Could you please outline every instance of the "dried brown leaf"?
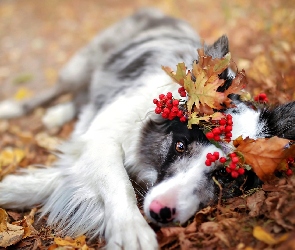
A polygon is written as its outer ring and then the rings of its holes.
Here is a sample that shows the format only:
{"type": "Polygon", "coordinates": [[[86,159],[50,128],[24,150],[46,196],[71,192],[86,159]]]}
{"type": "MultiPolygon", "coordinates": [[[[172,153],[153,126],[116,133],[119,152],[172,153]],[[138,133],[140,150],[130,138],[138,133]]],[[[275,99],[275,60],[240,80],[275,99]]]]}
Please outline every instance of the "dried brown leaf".
{"type": "Polygon", "coordinates": [[[246,203],[247,201],[247,206],[250,210],[249,215],[252,217],[258,216],[260,213],[261,208],[265,200],[265,193],[263,190],[259,190],[252,195],[248,197],[247,198],[246,203]]]}
{"type": "Polygon", "coordinates": [[[260,179],[264,181],[272,177],[273,173],[279,168],[279,164],[285,159],[291,155],[295,155],[295,145],[291,146],[290,148],[286,149],[286,145],[289,145],[289,140],[281,138],[275,136],[270,138],[253,140],[253,139],[247,138],[243,140],[240,138],[234,141],[234,145],[238,148],[235,149],[242,154],[244,158],[246,164],[250,165],[253,169],[253,170],[260,179]]]}

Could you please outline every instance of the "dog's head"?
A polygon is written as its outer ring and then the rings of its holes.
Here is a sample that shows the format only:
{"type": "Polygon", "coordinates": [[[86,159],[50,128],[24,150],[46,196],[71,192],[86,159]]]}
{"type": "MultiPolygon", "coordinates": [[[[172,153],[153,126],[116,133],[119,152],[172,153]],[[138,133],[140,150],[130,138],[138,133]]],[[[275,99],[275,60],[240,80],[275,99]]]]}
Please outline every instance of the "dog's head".
{"type": "MultiPolygon", "coordinates": [[[[226,198],[236,196],[241,194],[243,189],[249,189],[257,185],[257,178],[252,172],[248,171],[243,175],[235,179],[230,176],[225,170],[224,166],[217,162],[208,167],[205,164],[207,153],[219,152],[220,157],[225,156],[223,151],[212,144],[208,140],[201,129],[196,124],[190,129],[187,128],[187,124],[180,122],[177,118],[171,121],[165,120],[159,116],[146,123],[143,129],[139,155],[140,161],[144,166],[148,173],[152,173],[150,179],[151,185],[144,200],[144,212],[152,221],[162,225],[166,225],[172,223],[184,223],[197,211],[209,204],[216,202],[220,192],[219,183],[222,187],[222,197],[226,198]]],[[[219,39],[211,46],[205,47],[205,52],[214,58],[219,57],[223,57],[228,51],[228,39],[224,36],[219,39]]],[[[228,69],[219,76],[225,80],[225,85],[218,91],[223,91],[230,86],[233,77],[228,69]]]]}
{"type": "Polygon", "coordinates": [[[154,174],[154,180],[144,200],[144,210],[146,215],[153,221],[161,225],[166,225],[172,223],[184,223],[197,211],[209,204],[216,202],[219,196],[220,190],[217,182],[222,186],[222,197],[227,198],[236,196],[242,194],[242,189],[249,189],[257,185],[257,179],[252,171],[248,171],[243,175],[235,179],[225,171],[225,167],[217,162],[208,167],[205,164],[207,153],[219,152],[220,157],[225,156],[222,150],[221,150],[209,142],[202,131],[198,126],[188,129],[186,124],[182,123],[177,119],[170,121],[159,118],[156,120],[150,120],[145,126],[140,149],[141,162],[145,163],[145,168],[154,174]]]}

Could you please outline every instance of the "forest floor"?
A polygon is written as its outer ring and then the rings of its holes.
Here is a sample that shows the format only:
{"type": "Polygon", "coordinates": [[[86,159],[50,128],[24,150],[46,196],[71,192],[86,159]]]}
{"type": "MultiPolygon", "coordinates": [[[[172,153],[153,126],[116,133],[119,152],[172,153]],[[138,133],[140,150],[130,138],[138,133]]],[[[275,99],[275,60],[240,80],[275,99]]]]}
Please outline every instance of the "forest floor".
{"type": "MultiPolygon", "coordinates": [[[[295,2],[291,0],[249,1],[240,0],[228,1],[198,0],[168,1],[146,0],[133,1],[129,0],[115,1],[47,0],[43,1],[25,0],[1,0],[0,8],[0,100],[11,98],[18,100],[32,97],[44,89],[52,87],[56,82],[59,70],[75,52],[89,41],[99,31],[144,6],[154,6],[173,16],[187,20],[207,43],[211,43],[223,34],[227,34],[230,42],[230,48],[237,70],[245,69],[248,81],[248,89],[254,96],[262,92],[266,93],[271,104],[283,103],[295,99],[295,2]]],[[[197,213],[194,219],[186,226],[160,229],[152,225],[157,234],[161,249],[237,249],[241,250],[262,249],[295,249],[295,176],[283,177],[265,185],[252,195],[246,195],[221,202],[217,205],[208,207],[197,213]]],[[[7,121],[0,119],[0,179],[6,175],[15,171],[17,167],[25,168],[35,164],[50,165],[57,159],[51,152],[58,143],[68,138],[76,121],[69,122],[60,130],[48,131],[42,126],[41,118],[46,108],[45,106],[24,117],[7,121]]],[[[36,222],[35,209],[28,211],[7,210],[9,221],[25,230],[25,234],[15,233],[14,243],[6,249],[99,249],[104,245],[104,241],[90,243],[82,237],[76,240],[57,238],[51,228],[46,227],[46,218],[36,222]]],[[[0,209],[0,242],[3,241],[3,219],[6,213],[0,209]]],[[[68,98],[64,97],[55,102],[61,102],[68,98]]]]}

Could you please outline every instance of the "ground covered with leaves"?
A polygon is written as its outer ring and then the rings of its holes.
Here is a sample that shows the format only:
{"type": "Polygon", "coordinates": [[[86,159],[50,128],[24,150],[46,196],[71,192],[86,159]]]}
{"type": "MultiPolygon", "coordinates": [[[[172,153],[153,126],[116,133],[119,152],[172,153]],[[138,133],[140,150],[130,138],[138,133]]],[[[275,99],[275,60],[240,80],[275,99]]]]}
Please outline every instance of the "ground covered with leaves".
{"type": "MultiPolygon", "coordinates": [[[[138,1],[124,0],[119,2],[113,1],[100,1],[58,0],[51,1],[15,0],[5,0],[0,2],[0,88],[0,100],[13,97],[18,100],[36,95],[41,90],[55,84],[58,71],[74,52],[87,42],[100,30],[132,12],[139,7],[151,5],[171,14],[189,21],[206,41],[212,42],[225,33],[229,37],[231,53],[235,62],[234,69],[245,70],[248,82],[248,89],[254,96],[265,91],[271,104],[282,103],[295,99],[295,35],[294,31],[295,17],[295,2],[286,0],[258,1],[235,0],[230,2],[201,0],[197,1],[138,1]]],[[[151,225],[156,231],[161,249],[295,249],[295,176],[283,176],[265,184],[258,190],[233,199],[220,201],[217,205],[208,207],[199,212],[187,225],[180,227],[159,228],[151,225]]],[[[41,118],[45,108],[40,108],[25,117],[8,121],[0,121],[0,179],[19,168],[26,168],[35,164],[50,165],[57,159],[51,152],[59,142],[68,138],[73,128],[75,121],[68,123],[60,130],[47,131],[42,125],[41,118]]],[[[75,239],[58,238],[52,229],[46,227],[46,218],[37,221],[36,208],[30,211],[0,210],[0,243],[10,249],[100,249],[105,242],[88,243],[84,236],[75,239]]],[[[62,102],[70,97],[65,96],[56,102],[62,102]]]]}

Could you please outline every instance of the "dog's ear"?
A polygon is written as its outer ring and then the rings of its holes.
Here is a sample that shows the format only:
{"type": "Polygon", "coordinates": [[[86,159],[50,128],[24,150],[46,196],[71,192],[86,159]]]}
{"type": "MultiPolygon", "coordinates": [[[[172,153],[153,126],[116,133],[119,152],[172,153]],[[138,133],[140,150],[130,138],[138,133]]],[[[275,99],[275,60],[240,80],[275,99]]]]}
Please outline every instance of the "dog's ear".
{"type": "Polygon", "coordinates": [[[221,58],[225,56],[229,51],[229,43],[228,39],[226,35],[223,35],[216,41],[211,45],[207,46],[205,46],[205,54],[211,56],[213,57],[211,58],[221,58]]]}

